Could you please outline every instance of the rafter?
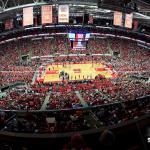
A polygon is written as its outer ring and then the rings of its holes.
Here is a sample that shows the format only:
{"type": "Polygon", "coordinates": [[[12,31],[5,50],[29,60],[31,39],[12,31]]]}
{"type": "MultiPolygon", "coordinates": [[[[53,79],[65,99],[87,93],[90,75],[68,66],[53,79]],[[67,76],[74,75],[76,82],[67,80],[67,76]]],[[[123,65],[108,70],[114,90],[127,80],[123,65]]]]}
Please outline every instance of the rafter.
{"type": "Polygon", "coordinates": [[[3,9],[5,4],[3,0],[0,0],[1,5],[1,9],[2,7],[3,9]]]}

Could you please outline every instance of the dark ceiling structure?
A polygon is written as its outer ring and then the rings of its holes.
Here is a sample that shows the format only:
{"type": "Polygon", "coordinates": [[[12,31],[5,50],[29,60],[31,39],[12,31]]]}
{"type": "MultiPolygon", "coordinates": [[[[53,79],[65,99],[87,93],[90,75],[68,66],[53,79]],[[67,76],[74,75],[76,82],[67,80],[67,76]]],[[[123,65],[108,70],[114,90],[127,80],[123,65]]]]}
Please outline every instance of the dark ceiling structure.
{"type": "MultiPolygon", "coordinates": [[[[100,1],[102,2],[106,0],[0,0],[0,21],[5,18],[11,18],[17,14],[17,13],[21,12],[23,7],[34,6],[35,10],[36,9],[42,5],[47,4],[52,4],[56,9],[59,4],[69,4],[70,8],[70,10],[69,11],[71,16],[74,16],[81,13],[87,13],[91,14],[96,18],[113,18],[113,12],[111,9],[107,9],[107,6],[105,9],[100,7],[99,9],[98,6],[98,2],[100,1]]],[[[132,1],[132,2],[137,4],[138,9],[138,13],[136,13],[134,14],[134,18],[136,18],[146,20],[146,22],[149,22],[150,18],[150,0],[126,0],[128,1],[132,1]]],[[[119,1],[117,0],[108,0],[111,1],[119,1]]]]}
{"type": "MultiPolygon", "coordinates": [[[[116,2],[116,3],[120,1],[120,0],[81,0],[83,1],[79,0],[0,0],[0,4],[1,10],[4,10],[8,8],[15,7],[22,5],[34,3],[39,3],[46,2],[55,4],[56,3],[68,3],[72,4],[70,3],[75,4],[88,4],[97,5],[98,2],[105,3],[105,1],[109,1],[110,4],[111,2],[114,6],[114,2],[116,2]]],[[[141,6],[146,8],[150,8],[150,1],[148,0],[123,0],[121,1],[127,2],[125,1],[129,2],[132,1],[130,2],[134,2],[139,6],[137,7],[141,7],[141,6]]]]}

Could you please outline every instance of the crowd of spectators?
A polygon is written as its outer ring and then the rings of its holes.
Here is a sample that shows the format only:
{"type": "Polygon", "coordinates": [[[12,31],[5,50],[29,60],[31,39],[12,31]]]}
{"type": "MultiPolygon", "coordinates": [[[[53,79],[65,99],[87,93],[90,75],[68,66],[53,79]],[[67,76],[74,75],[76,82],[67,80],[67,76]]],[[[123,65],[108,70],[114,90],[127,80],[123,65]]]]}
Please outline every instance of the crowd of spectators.
{"type": "Polygon", "coordinates": [[[7,92],[6,96],[2,97],[0,101],[1,101],[0,108],[6,110],[39,110],[41,107],[45,99],[45,97],[46,93],[42,92],[42,90],[37,90],[39,91],[34,90],[34,88],[26,86],[22,87],[21,85],[21,87],[12,89],[7,92]]]}
{"type": "MultiPolygon", "coordinates": [[[[1,64],[0,65],[0,86],[17,82],[26,82],[27,86],[20,89],[14,89],[7,92],[7,96],[0,99],[0,108],[8,110],[40,110],[47,95],[49,95],[48,102],[46,106],[46,110],[53,110],[70,109],[75,108],[84,107],[81,102],[81,98],[88,106],[102,106],[106,104],[111,106],[107,107],[111,109],[109,110],[106,118],[109,118],[109,115],[114,112],[114,116],[109,121],[113,120],[112,125],[119,121],[115,121],[115,116],[121,116],[123,112],[122,106],[118,105],[109,105],[117,102],[123,102],[127,110],[129,108],[127,105],[128,101],[135,101],[136,99],[150,95],[150,83],[143,81],[130,78],[132,74],[137,75],[145,76],[149,79],[150,65],[150,51],[144,48],[139,47],[136,42],[131,42],[119,39],[90,39],[88,45],[87,51],[82,51],[72,50],[69,44],[70,44],[66,36],[60,36],[54,35],[57,37],[45,40],[46,39],[37,40],[20,40],[0,45],[1,48],[0,53],[1,64]],[[106,79],[96,78],[93,80],[85,80],[76,82],[60,83],[48,83],[50,84],[35,83],[35,85],[31,85],[36,70],[39,66],[35,59],[30,59],[31,63],[27,64],[19,61],[22,56],[29,55],[29,59],[32,56],[45,56],[55,54],[56,56],[50,58],[52,62],[64,62],[85,62],[83,61],[99,62],[106,66],[115,70],[118,74],[118,79],[106,79]],[[116,57],[110,56],[89,56],[91,55],[85,56],[58,56],[64,54],[76,54],[80,53],[84,54],[88,53],[97,54],[106,54],[111,53],[117,52],[120,54],[116,57]],[[78,91],[80,96],[80,100],[75,91],[78,91]]],[[[136,111],[134,108],[134,115],[138,113],[136,111]]],[[[149,110],[149,100],[147,104],[149,110]]],[[[42,64],[44,61],[43,59],[40,63],[42,64]]],[[[107,124],[104,119],[104,124],[108,125],[107,124]]],[[[142,115],[143,112],[139,114],[142,115]]]]}
{"type": "MultiPolygon", "coordinates": [[[[137,45],[137,42],[128,41],[128,40],[109,38],[104,39],[93,37],[88,41],[87,50],[73,50],[69,41],[67,35],[56,35],[46,39],[44,38],[39,39],[37,38],[17,40],[0,45],[0,87],[6,85],[18,82],[26,82],[25,86],[17,87],[8,90],[5,96],[0,99],[0,110],[21,110],[19,111],[39,110],[35,113],[18,113],[8,114],[12,112],[0,112],[0,128],[2,131],[6,131],[22,133],[62,133],[89,130],[87,129],[93,129],[91,121],[94,113],[95,117],[95,121],[99,123],[103,127],[112,127],[133,121],[141,117],[150,113],[150,98],[146,95],[150,95],[150,83],[143,80],[132,79],[132,75],[140,77],[150,78],[150,51],[137,45]],[[96,78],[93,80],[87,80],[64,83],[47,83],[49,84],[37,83],[31,85],[36,70],[39,66],[38,63],[45,63],[45,59],[54,62],[73,62],[96,61],[114,69],[118,74],[118,79],[106,79],[96,78]],[[43,112],[39,112],[47,95],[49,96],[47,105],[43,112]],[[110,56],[91,56],[85,54],[110,54],[110,56]],[[68,54],[83,54],[86,56],[67,56],[68,54]],[[54,55],[54,57],[46,57],[42,60],[41,56],[54,55]],[[88,107],[84,107],[83,102],[87,103],[88,107]],[[114,56],[112,55],[117,52],[119,56],[114,56]],[[32,58],[30,57],[39,57],[40,60],[32,58]],[[22,59],[27,56],[27,62],[22,59]],[[81,96],[79,100],[76,92],[81,96]],[[58,55],[66,54],[66,56],[60,56],[58,55]],[[83,101],[81,104],[81,98],[83,101]]],[[[76,134],[71,137],[69,142],[64,146],[63,150],[76,149],[91,150],[91,149],[80,134],[76,134]]],[[[105,130],[101,135],[95,149],[113,149],[113,145],[115,140],[115,136],[111,131],[105,130]]],[[[3,149],[9,149],[6,144],[3,149]]],[[[55,32],[55,30],[51,29],[51,32],[55,32]]],[[[30,31],[26,31],[26,33],[30,34],[30,31]]]]}
{"type": "Polygon", "coordinates": [[[32,81],[32,79],[34,75],[35,71],[22,71],[24,72],[20,71],[4,71],[0,73],[1,80],[0,81],[1,82],[0,85],[0,86],[12,84],[18,82],[22,82],[31,83],[32,81]]]}
{"type": "Polygon", "coordinates": [[[40,84],[42,83],[32,85],[28,84],[24,87],[19,89],[17,88],[13,90],[11,90],[7,92],[7,96],[2,98],[0,102],[1,108],[2,109],[29,110],[39,110],[41,107],[47,95],[49,96],[48,102],[46,106],[47,111],[48,110],[52,110],[69,109],[83,107],[82,100],[88,105],[86,106],[96,106],[113,103],[117,102],[128,101],[136,100],[136,99],[150,95],[150,83],[141,80],[129,79],[124,78],[117,81],[119,79],[108,79],[102,78],[98,76],[96,79],[92,80],[75,81],[71,81],[67,83],[54,83],[40,84]],[[77,91],[78,93],[79,96],[77,96],[77,91]]]}
{"type": "Polygon", "coordinates": [[[78,111],[71,112],[73,111],[67,112],[63,112],[55,113],[57,112],[45,113],[26,113],[21,115],[17,115],[13,118],[10,120],[8,124],[2,124],[4,125],[3,128],[4,131],[9,131],[25,133],[61,133],[86,130],[91,128],[87,122],[86,120],[83,112],[78,110],[78,111]]]}
{"type": "Polygon", "coordinates": [[[119,52],[120,55],[121,56],[116,59],[112,59],[111,63],[115,69],[116,71],[121,72],[136,72],[140,73],[145,72],[149,72],[150,70],[150,61],[149,59],[150,55],[150,51],[145,48],[138,46],[137,43],[133,42],[126,41],[120,40],[114,40],[109,43],[114,43],[112,47],[113,52],[119,52]],[[114,49],[113,47],[115,45],[116,45],[120,48],[114,49]],[[119,42],[119,46],[118,44],[119,42]]]}
{"type": "Polygon", "coordinates": [[[109,44],[110,43],[107,39],[103,39],[96,38],[89,40],[88,47],[88,49],[90,53],[99,54],[109,54],[110,53],[109,44]]]}
{"type": "Polygon", "coordinates": [[[1,128],[6,131],[20,132],[35,133],[59,133],[76,131],[92,129],[92,128],[96,128],[98,127],[93,127],[91,122],[90,122],[92,115],[91,117],[91,112],[96,115],[95,121],[100,123],[101,127],[107,126],[108,127],[113,127],[129,122],[127,121],[132,121],[150,113],[150,101],[149,97],[145,97],[147,98],[141,98],[135,101],[125,101],[120,103],[116,103],[104,105],[100,106],[96,108],[92,108],[83,110],[56,111],[50,112],[37,112],[32,113],[28,112],[21,115],[17,113],[17,114],[12,117],[7,122],[2,120],[6,120],[6,113],[1,113],[1,128]]]}
{"type": "Polygon", "coordinates": [[[75,92],[73,91],[66,92],[64,91],[65,92],[60,92],[50,93],[49,103],[47,105],[47,109],[51,109],[49,110],[56,109],[68,109],[82,107],[82,106],[78,97],[77,97],[75,92]]]}
{"type": "Polygon", "coordinates": [[[117,125],[121,123],[124,123],[130,120],[135,119],[136,119],[147,114],[149,114],[150,110],[150,100],[148,97],[144,99],[143,98],[135,101],[127,101],[120,103],[104,106],[98,108],[93,111],[96,115],[101,123],[102,124],[106,126],[113,126],[117,125]]]}
{"type": "MultiPolygon", "coordinates": [[[[120,103],[105,105],[99,107],[88,110],[65,111],[42,113],[39,112],[35,113],[28,113],[20,114],[18,113],[12,116],[7,114],[8,113],[1,112],[0,117],[0,123],[2,131],[6,131],[18,133],[35,133],[33,134],[42,133],[52,133],[50,134],[59,133],[64,133],[80,131],[86,131],[93,128],[90,124],[91,110],[95,114],[98,119],[96,119],[101,125],[102,127],[105,126],[113,128],[114,127],[132,122],[140,117],[144,115],[148,115],[150,111],[150,100],[147,96],[147,98],[143,98],[135,101],[127,101],[120,103]],[[48,122],[51,118],[54,122],[48,122]]],[[[63,150],[76,149],[76,150],[81,149],[85,150],[108,149],[115,149],[118,145],[115,144],[116,139],[116,135],[109,130],[105,130],[101,133],[99,138],[93,138],[95,145],[90,146],[91,142],[88,143],[84,137],[80,133],[76,133],[72,135],[70,139],[64,143],[63,150]]],[[[137,149],[140,149],[140,146],[138,144],[137,149]]],[[[130,145],[126,146],[127,147],[130,145]]]]}
{"type": "Polygon", "coordinates": [[[60,36],[55,35],[55,38],[48,39],[32,40],[26,39],[22,40],[14,41],[0,45],[1,50],[0,53],[1,64],[0,65],[0,77],[1,75],[0,85],[8,84],[14,82],[18,80],[23,81],[27,80],[28,83],[33,78],[29,76],[32,76],[36,68],[38,63],[33,59],[29,59],[33,56],[43,56],[55,54],[59,55],[64,54],[71,54],[75,53],[77,54],[81,53],[88,54],[86,53],[97,54],[110,54],[114,52],[118,52],[120,56],[115,59],[109,56],[87,56],[81,57],[77,56],[67,57],[68,56],[60,57],[53,57],[51,61],[60,62],[69,62],[93,60],[102,61],[102,60],[110,64],[113,68],[115,70],[119,73],[130,73],[137,72],[140,74],[149,72],[150,64],[149,55],[150,57],[150,52],[146,49],[138,46],[137,43],[119,39],[90,39],[89,41],[87,50],[81,52],[77,50],[71,50],[70,44],[68,39],[66,35],[60,36]],[[31,65],[24,65],[22,58],[24,56],[28,56],[29,61],[31,61],[31,65]],[[21,78],[21,75],[18,75],[22,72],[24,72],[25,76],[21,78]]]}

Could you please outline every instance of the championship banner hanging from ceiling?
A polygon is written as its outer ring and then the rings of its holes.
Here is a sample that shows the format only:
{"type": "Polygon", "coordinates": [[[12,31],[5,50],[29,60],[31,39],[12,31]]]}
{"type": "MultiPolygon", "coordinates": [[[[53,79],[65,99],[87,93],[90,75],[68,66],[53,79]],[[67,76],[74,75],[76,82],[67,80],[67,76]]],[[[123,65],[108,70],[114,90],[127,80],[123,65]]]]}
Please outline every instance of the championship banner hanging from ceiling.
{"type": "Polygon", "coordinates": [[[33,25],[33,7],[29,7],[27,8],[23,8],[23,26],[33,25]]]}
{"type": "Polygon", "coordinates": [[[125,19],[125,26],[126,28],[130,28],[131,29],[132,28],[133,18],[133,14],[132,13],[130,14],[126,14],[125,19]]]}
{"type": "Polygon", "coordinates": [[[134,26],[134,30],[138,30],[138,20],[134,20],[133,23],[134,26]]]}
{"type": "Polygon", "coordinates": [[[114,14],[114,25],[117,26],[122,26],[122,12],[115,11],[114,14]]]}
{"type": "Polygon", "coordinates": [[[59,5],[58,14],[58,22],[61,23],[69,23],[69,5],[59,5]]]}
{"type": "Polygon", "coordinates": [[[46,6],[42,6],[42,13],[41,11],[42,15],[42,24],[45,24],[52,23],[52,5],[44,5],[46,6]]]}
{"type": "Polygon", "coordinates": [[[13,28],[14,27],[13,24],[13,19],[9,19],[5,21],[5,30],[9,30],[13,28]]]}
{"type": "Polygon", "coordinates": [[[93,19],[94,21],[93,16],[94,15],[90,15],[89,18],[89,24],[93,24],[93,19]]]}

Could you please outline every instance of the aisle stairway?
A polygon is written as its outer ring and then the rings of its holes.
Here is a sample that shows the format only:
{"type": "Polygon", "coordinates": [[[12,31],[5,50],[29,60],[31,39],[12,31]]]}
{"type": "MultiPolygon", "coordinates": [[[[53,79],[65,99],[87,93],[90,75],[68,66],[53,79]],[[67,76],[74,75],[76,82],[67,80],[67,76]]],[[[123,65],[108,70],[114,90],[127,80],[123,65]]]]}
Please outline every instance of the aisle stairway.
{"type": "Polygon", "coordinates": [[[109,40],[107,40],[108,42],[108,49],[110,54],[113,55],[113,50],[112,50],[110,45],[109,40]]]}
{"type": "Polygon", "coordinates": [[[35,82],[36,77],[37,78],[39,70],[39,67],[37,67],[37,68],[32,79],[32,84],[36,83],[35,82]]]}
{"type": "Polygon", "coordinates": [[[83,107],[88,107],[88,105],[84,100],[80,94],[79,91],[75,91],[75,92],[81,103],[83,107]]]}
{"type": "Polygon", "coordinates": [[[40,110],[42,111],[46,110],[46,107],[49,102],[49,100],[50,94],[48,94],[45,99],[43,103],[43,105],[42,105],[40,110]]]}

